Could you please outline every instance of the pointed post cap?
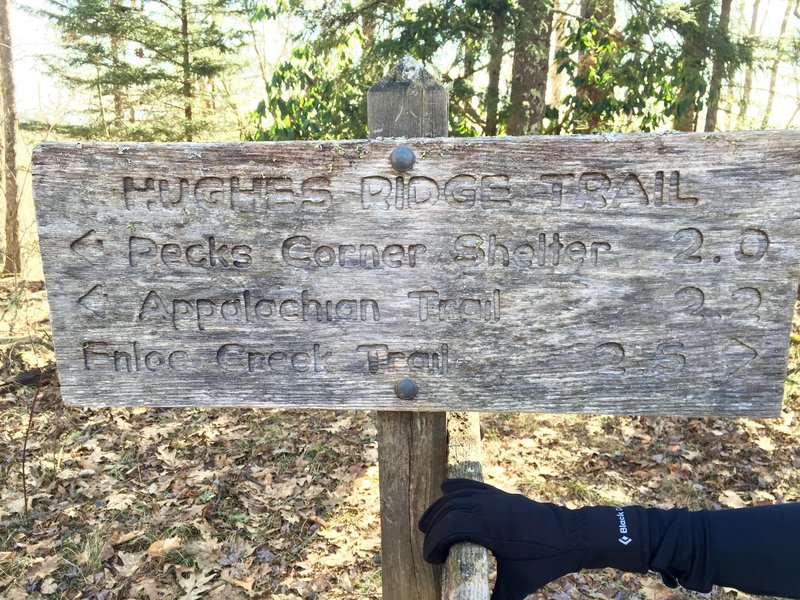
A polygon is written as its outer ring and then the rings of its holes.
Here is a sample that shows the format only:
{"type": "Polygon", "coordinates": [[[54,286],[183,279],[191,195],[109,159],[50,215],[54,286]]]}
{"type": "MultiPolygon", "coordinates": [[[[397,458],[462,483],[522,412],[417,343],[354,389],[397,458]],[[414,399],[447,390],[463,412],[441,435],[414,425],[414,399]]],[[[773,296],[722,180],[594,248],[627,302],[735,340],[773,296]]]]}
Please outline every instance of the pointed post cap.
{"type": "Polygon", "coordinates": [[[448,97],[446,89],[414,58],[406,55],[388,75],[384,77],[368,91],[368,121],[369,137],[446,137],[448,130],[448,97]]]}

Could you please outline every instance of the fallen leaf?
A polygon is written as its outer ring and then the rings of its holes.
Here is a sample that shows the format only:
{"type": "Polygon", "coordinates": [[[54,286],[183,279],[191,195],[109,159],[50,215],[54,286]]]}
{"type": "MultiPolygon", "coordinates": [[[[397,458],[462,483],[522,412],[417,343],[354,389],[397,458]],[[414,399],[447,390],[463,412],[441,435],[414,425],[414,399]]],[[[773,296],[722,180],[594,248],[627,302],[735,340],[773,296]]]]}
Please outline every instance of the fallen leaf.
{"type": "Polygon", "coordinates": [[[766,437],[759,437],[755,442],[756,445],[763,450],[771,454],[776,448],[776,447],[770,438],[766,437]]]}
{"type": "Polygon", "coordinates": [[[730,508],[741,508],[746,506],[746,504],[739,495],[735,492],[731,490],[726,490],[719,494],[718,502],[723,505],[730,508]]]}
{"type": "Polygon", "coordinates": [[[776,504],[776,497],[772,494],[763,490],[755,490],[752,494],[752,498],[753,504],[759,505],[768,504],[776,504]]]}
{"type": "Polygon", "coordinates": [[[178,583],[185,592],[184,596],[180,597],[180,600],[197,600],[212,588],[212,581],[217,575],[212,571],[208,571],[201,573],[197,571],[190,571],[186,577],[182,576],[178,576],[178,583]]]}
{"type": "Polygon", "coordinates": [[[318,573],[310,582],[310,587],[312,591],[318,593],[326,590],[330,588],[331,586],[330,582],[326,576],[322,573],[318,573]]]}
{"type": "Polygon", "coordinates": [[[29,579],[44,579],[57,569],[61,565],[63,561],[61,557],[57,555],[52,555],[42,559],[34,559],[34,562],[29,569],[27,575],[29,579]]]}
{"type": "Polygon", "coordinates": [[[340,567],[346,565],[350,557],[340,555],[338,554],[332,554],[319,558],[317,562],[322,565],[329,567],[340,567]]]}
{"type": "Polygon", "coordinates": [[[22,496],[10,500],[4,499],[0,505],[0,516],[7,514],[22,514],[25,508],[24,499],[22,496]]]}
{"type": "Polygon", "coordinates": [[[78,477],[80,472],[78,469],[69,468],[65,468],[56,473],[56,477],[60,480],[67,480],[72,479],[78,477]]]}
{"type": "Polygon", "coordinates": [[[337,419],[335,422],[331,423],[326,427],[322,430],[332,433],[339,433],[346,429],[349,429],[352,425],[352,417],[347,416],[337,419]]]}
{"type": "Polygon", "coordinates": [[[216,474],[215,471],[197,468],[187,474],[186,479],[188,483],[193,485],[197,485],[205,481],[213,481],[216,474]]]}
{"type": "Polygon", "coordinates": [[[251,577],[243,578],[240,579],[230,575],[228,571],[223,571],[221,574],[221,578],[225,581],[248,591],[252,591],[255,583],[255,578],[251,577]]]}
{"type": "Polygon", "coordinates": [[[180,466],[180,461],[177,459],[175,450],[171,450],[167,445],[162,445],[157,449],[156,454],[162,461],[166,466],[172,468],[176,468],[180,466]]]}
{"type": "Polygon", "coordinates": [[[172,551],[177,549],[182,546],[182,541],[180,537],[176,536],[157,541],[150,545],[147,551],[150,556],[158,557],[163,556],[172,551]]]}
{"type": "Polygon", "coordinates": [[[42,583],[39,591],[43,594],[47,595],[48,594],[52,594],[58,591],[58,584],[51,578],[46,578],[42,583]]]}
{"type": "Polygon", "coordinates": [[[115,554],[114,548],[109,544],[104,544],[101,550],[100,557],[101,562],[106,562],[113,558],[115,554]]]}
{"type": "Polygon", "coordinates": [[[108,496],[107,500],[106,509],[122,511],[127,510],[132,504],[136,498],[135,494],[125,493],[115,493],[108,496]]]}
{"type": "Polygon", "coordinates": [[[112,537],[110,542],[112,546],[117,546],[136,539],[140,537],[144,534],[144,530],[135,530],[129,532],[123,533],[119,533],[112,537]]]}
{"type": "Polygon", "coordinates": [[[140,580],[133,585],[131,589],[131,593],[136,595],[137,598],[142,592],[147,596],[148,600],[158,600],[163,597],[162,594],[163,586],[156,580],[152,578],[146,578],[141,580],[140,580]]]}
{"type": "Polygon", "coordinates": [[[25,589],[19,585],[14,585],[3,590],[3,600],[29,600],[30,597],[25,589]]]}
{"type": "Polygon", "coordinates": [[[352,580],[347,573],[343,573],[337,577],[337,584],[339,588],[347,592],[352,592],[354,589],[354,585],[352,580]]]}
{"type": "Polygon", "coordinates": [[[690,461],[696,460],[698,458],[702,455],[700,451],[686,450],[681,451],[681,456],[687,460],[690,461]]]}
{"type": "Polygon", "coordinates": [[[145,556],[146,552],[130,553],[121,551],[117,553],[119,558],[122,562],[122,564],[116,566],[117,571],[122,577],[129,578],[138,570],[145,556]]]}

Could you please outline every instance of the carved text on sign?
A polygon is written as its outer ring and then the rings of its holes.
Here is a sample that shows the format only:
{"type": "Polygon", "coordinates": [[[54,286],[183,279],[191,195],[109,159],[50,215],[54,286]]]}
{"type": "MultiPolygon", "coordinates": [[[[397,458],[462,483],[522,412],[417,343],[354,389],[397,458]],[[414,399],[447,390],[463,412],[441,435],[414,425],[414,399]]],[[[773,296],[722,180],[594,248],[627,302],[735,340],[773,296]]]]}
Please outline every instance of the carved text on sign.
{"type": "Polygon", "coordinates": [[[324,210],[331,204],[330,180],[323,176],[311,177],[298,181],[286,176],[258,177],[247,178],[231,177],[225,179],[218,177],[205,177],[195,180],[183,178],[177,180],[157,179],[146,177],[141,180],[131,177],[124,177],[122,183],[124,204],[127,209],[143,207],[148,209],[161,208],[180,210],[193,203],[208,210],[227,209],[244,213],[273,211],[324,210]]]}
{"type": "MultiPolygon", "coordinates": [[[[443,179],[436,179],[422,175],[388,177],[384,175],[371,175],[360,178],[360,190],[352,190],[360,195],[360,207],[367,210],[415,210],[431,207],[441,202],[454,209],[507,209],[517,199],[541,192],[550,198],[550,208],[619,208],[623,206],[692,207],[698,203],[698,197],[681,195],[680,171],[658,171],[652,176],[629,172],[621,175],[598,171],[578,173],[543,173],[539,175],[527,175],[525,179],[535,178],[536,184],[524,183],[507,173],[484,174],[474,173],[457,173],[443,179]]],[[[323,211],[329,209],[334,201],[330,175],[321,175],[298,179],[281,174],[273,176],[249,176],[185,178],[173,179],[123,177],[122,184],[124,204],[127,209],[140,208],[181,210],[193,204],[207,210],[228,209],[236,212],[251,213],[298,211],[323,211]]]]}
{"type": "Polygon", "coordinates": [[[532,240],[516,241],[498,240],[498,235],[492,234],[485,237],[477,234],[467,234],[457,237],[453,243],[453,259],[456,263],[467,267],[478,266],[485,263],[489,266],[516,267],[528,268],[532,267],[557,266],[561,263],[572,263],[581,264],[586,260],[592,265],[597,265],[600,255],[611,251],[611,244],[605,241],[571,241],[562,234],[555,232],[551,234],[541,232],[532,240]]]}
{"type": "Polygon", "coordinates": [[[380,310],[377,300],[369,298],[327,299],[312,298],[308,290],[302,290],[299,296],[272,298],[250,290],[244,290],[236,295],[222,298],[173,298],[152,289],[142,301],[137,317],[140,322],[169,323],[174,330],[205,330],[210,327],[229,327],[236,324],[253,324],[268,327],[276,321],[296,322],[305,321],[337,323],[351,321],[380,321],[380,310]]]}
{"type": "Polygon", "coordinates": [[[397,268],[404,266],[415,267],[419,256],[426,253],[427,249],[424,244],[410,244],[406,245],[393,243],[385,245],[367,244],[315,244],[308,236],[298,235],[285,239],[281,247],[281,255],[286,263],[296,268],[325,267],[339,266],[337,267],[371,269],[380,267],[397,268]]]}
{"type": "Polygon", "coordinates": [[[87,341],[82,344],[82,352],[84,365],[86,371],[113,371],[119,373],[133,373],[141,371],[157,372],[163,370],[179,370],[188,368],[188,352],[177,350],[166,352],[148,349],[138,342],[115,344],[98,341],[87,341]]]}
{"type": "Polygon", "coordinates": [[[327,362],[331,356],[331,352],[325,351],[320,344],[313,344],[310,349],[296,352],[272,349],[252,348],[239,344],[226,344],[219,348],[216,354],[216,362],[225,371],[237,373],[273,372],[320,373],[327,370],[327,362]]]}
{"type": "Polygon", "coordinates": [[[623,205],[688,207],[695,206],[698,201],[698,197],[680,196],[680,171],[671,171],[665,189],[665,175],[663,171],[657,171],[652,180],[652,187],[649,192],[643,183],[644,177],[633,173],[629,173],[615,180],[604,172],[590,172],[576,175],[569,173],[554,173],[542,175],[541,180],[551,186],[551,207],[558,208],[567,205],[579,208],[604,208],[608,206],[618,208],[623,205]]]}
{"type": "Polygon", "coordinates": [[[224,268],[245,269],[252,264],[252,246],[245,244],[234,244],[219,240],[213,236],[207,236],[204,240],[182,244],[171,242],[161,242],[149,237],[130,236],[128,258],[131,267],[153,266],[159,263],[168,266],[188,265],[199,268],[224,268]]]}

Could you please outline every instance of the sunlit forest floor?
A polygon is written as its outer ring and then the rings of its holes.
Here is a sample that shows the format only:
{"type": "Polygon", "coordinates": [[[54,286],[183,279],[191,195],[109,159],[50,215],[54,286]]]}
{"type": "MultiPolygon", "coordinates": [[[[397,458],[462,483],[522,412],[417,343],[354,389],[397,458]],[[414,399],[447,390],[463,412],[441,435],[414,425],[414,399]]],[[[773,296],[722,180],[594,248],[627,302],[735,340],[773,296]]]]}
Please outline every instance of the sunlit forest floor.
{"type": "MultiPolygon", "coordinates": [[[[46,300],[31,227],[27,227],[26,280],[0,282],[0,597],[9,600],[24,598],[168,599],[303,598],[381,598],[381,574],[377,453],[374,414],[330,411],[109,409],[88,410],[63,405],[56,376],[47,370],[40,389],[6,384],[19,373],[53,363],[46,300]]],[[[485,478],[492,485],[571,506],[599,503],[716,508],[796,501],[800,496],[800,322],[796,314],[782,416],[769,420],[483,414],[485,478]]],[[[569,575],[531,597],[561,600],[590,598],[667,600],[702,596],[664,587],[657,576],[622,574],[610,570],[569,575]]],[[[714,590],[710,598],[750,598],[730,590],[714,590]]]]}

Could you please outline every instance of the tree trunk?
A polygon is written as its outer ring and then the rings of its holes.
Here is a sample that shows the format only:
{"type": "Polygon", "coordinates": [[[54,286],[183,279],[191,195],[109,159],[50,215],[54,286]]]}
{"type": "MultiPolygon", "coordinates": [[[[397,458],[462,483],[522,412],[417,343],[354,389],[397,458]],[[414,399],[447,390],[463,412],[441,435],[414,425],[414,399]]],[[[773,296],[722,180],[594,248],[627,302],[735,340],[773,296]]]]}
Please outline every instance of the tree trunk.
{"type": "Polygon", "coordinates": [[[16,113],[15,90],[13,78],[13,62],[8,5],[8,0],[0,0],[0,83],[2,87],[3,127],[3,173],[6,209],[5,224],[5,256],[3,274],[14,275],[21,273],[21,254],[18,217],[19,209],[16,162],[16,113]]]}
{"type": "MultiPolygon", "coordinates": [[[[120,84],[115,82],[113,85],[113,97],[115,121],[118,124],[124,120],[124,93],[123,88],[120,84]]],[[[115,56],[115,63],[118,55],[118,48],[115,47],[113,51],[115,56]]],[[[112,40],[112,45],[116,45],[115,44],[112,40]]]]}
{"type": "Polygon", "coordinates": [[[106,138],[110,138],[110,133],[108,125],[108,118],[103,97],[104,97],[104,92],[101,83],[102,76],[99,67],[95,66],[95,85],[98,104],[98,108],[104,133],[106,138]]]}
{"type": "Polygon", "coordinates": [[[678,131],[695,131],[697,119],[697,101],[703,87],[703,74],[706,61],[708,57],[708,47],[704,36],[707,31],[711,5],[711,0],[691,0],[690,6],[695,18],[696,23],[689,24],[684,39],[681,59],[683,64],[681,75],[681,83],[677,101],[677,111],[673,123],[673,128],[678,131]]]}
{"type": "MultiPolygon", "coordinates": [[[[547,99],[548,106],[553,107],[560,107],[562,100],[563,91],[566,75],[564,71],[559,72],[558,63],[554,61],[549,67],[548,76],[549,80],[548,83],[549,95],[547,99]]],[[[567,21],[566,15],[562,12],[554,14],[553,35],[554,54],[564,47],[564,31],[567,21]]],[[[561,11],[560,3],[555,6],[561,11]]]]}
{"type": "Polygon", "coordinates": [[[252,19],[247,19],[248,27],[253,49],[257,59],[260,74],[265,90],[269,88],[270,84],[270,81],[267,75],[267,69],[264,54],[260,45],[260,40],[254,27],[252,19]]]}
{"type": "Polygon", "coordinates": [[[362,47],[370,50],[374,49],[376,37],[376,27],[375,25],[376,21],[374,11],[369,11],[360,13],[361,31],[364,39],[362,47]]]}
{"type": "Polygon", "coordinates": [[[784,38],[788,25],[789,20],[795,0],[787,0],[786,10],[783,18],[775,52],[775,57],[770,72],[770,82],[767,101],[761,124],[761,129],[767,129],[774,101],[778,72],[784,52],[784,38]]]}
{"type": "Polygon", "coordinates": [[[474,79],[474,75],[476,71],[476,56],[480,49],[473,36],[468,34],[464,39],[463,56],[463,66],[464,80],[468,82],[471,86],[474,79]]]}
{"type": "Polygon", "coordinates": [[[546,97],[553,12],[549,4],[541,0],[521,0],[519,5],[520,13],[515,29],[509,114],[507,131],[509,135],[523,135],[541,133],[546,105],[546,97]]]}
{"type": "Polygon", "coordinates": [[[186,141],[193,141],[192,123],[193,113],[193,96],[190,55],[189,24],[189,7],[188,0],[181,0],[181,33],[182,55],[182,95],[184,99],[184,116],[185,120],[184,129],[184,136],[186,141]]]}
{"type": "Polygon", "coordinates": [[[459,58],[461,64],[460,68],[461,74],[457,77],[469,91],[465,93],[463,98],[459,97],[451,98],[452,105],[451,110],[458,115],[464,117],[485,131],[486,123],[485,115],[480,113],[471,103],[475,95],[475,73],[483,68],[478,61],[482,48],[481,37],[474,32],[467,31],[464,36],[461,46],[462,54],[459,58]]]}
{"type": "MultiPolygon", "coordinates": [[[[588,53],[582,51],[578,59],[577,73],[580,84],[576,85],[576,96],[582,99],[592,108],[586,117],[586,133],[594,132],[600,121],[600,116],[595,107],[608,96],[607,92],[596,86],[585,82],[590,70],[595,64],[595,57],[588,53]]],[[[608,30],[612,29],[615,18],[614,0],[581,0],[581,19],[592,20],[598,23],[602,29],[597,29],[593,37],[597,41],[606,35],[608,30]]]]}
{"type": "MultiPolygon", "coordinates": [[[[124,119],[124,99],[125,93],[124,86],[117,81],[112,81],[112,89],[114,105],[115,125],[121,124],[124,119]]],[[[124,54],[124,44],[116,33],[111,36],[111,50],[114,69],[118,69],[124,54]]],[[[113,0],[111,4],[112,10],[118,13],[121,11],[120,0],[113,0]]]]}
{"type": "Polygon", "coordinates": [[[797,104],[790,118],[785,127],[785,129],[787,129],[791,128],[797,115],[800,114],[800,104],[797,104]]]}
{"type": "MultiPolygon", "coordinates": [[[[748,64],[745,73],[742,95],[739,104],[739,110],[737,120],[737,129],[744,129],[747,125],[747,112],[749,107],[750,97],[752,92],[753,70],[752,64],[748,64]]],[[[757,33],[759,8],[760,6],[760,0],[754,0],[748,37],[752,40],[757,33]]]]}
{"type": "Polygon", "coordinates": [[[490,40],[488,70],[488,82],[485,101],[486,109],[486,124],[484,130],[486,136],[497,136],[498,128],[499,82],[503,56],[503,50],[507,21],[504,7],[498,7],[492,17],[492,35],[490,40]]]}
{"type": "MultiPolygon", "coordinates": [[[[717,48],[714,59],[712,74],[709,86],[708,100],[706,118],[704,130],[711,133],[717,129],[717,116],[719,108],[722,84],[722,79],[725,65],[724,54],[720,48],[717,48]]],[[[719,27],[720,39],[727,39],[732,0],[722,0],[721,4],[719,20],[719,27]]]]}
{"type": "Polygon", "coordinates": [[[215,77],[211,76],[206,78],[207,88],[204,92],[205,94],[205,104],[207,109],[212,113],[217,110],[217,103],[216,99],[217,89],[217,81],[215,77]]]}

